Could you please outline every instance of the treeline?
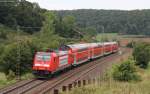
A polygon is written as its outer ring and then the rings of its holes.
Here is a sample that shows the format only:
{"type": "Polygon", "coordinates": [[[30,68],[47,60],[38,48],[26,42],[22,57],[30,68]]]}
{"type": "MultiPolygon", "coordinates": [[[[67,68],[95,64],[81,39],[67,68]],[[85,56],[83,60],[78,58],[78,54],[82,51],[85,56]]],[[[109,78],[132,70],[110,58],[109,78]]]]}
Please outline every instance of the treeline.
{"type": "MultiPolygon", "coordinates": [[[[2,0],[4,1],[0,2],[0,26],[1,24],[10,28],[16,31],[19,29],[30,34],[32,34],[36,32],[40,31],[43,25],[43,22],[46,20],[44,15],[46,11],[47,12],[49,11],[45,9],[41,9],[37,3],[31,3],[25,0],[10,0],[12,1],[6,0],[2,0]]],[[[96,36],[96,32],[94,28],[91,29],[91,27],[84,28],[80,28],[77,26],[75,17],[68,15],[61,17],[57,16],[53,11],[54,16],[55,15],[53,23],[54,28],[55,26],[55,32],[53,33],[57,34],[62,37],[67,38],[83,38],[83,34],[84,36],[86,32],[80,33],[82,32],[80,31],[86,31],[87,29],[93,30],[91,32],[94,32],[96,36]]],[[[93,37],[93,33],[92,34],[93,37]]]]}
{"type": "MultiPolygon", "coordinates": [[[[57,16],[55,21],[54,23],[56,27],[56,33],[63,37],[80,37],[78,36],[83,37],[82,35],[86,35],[83,33],[88,33],[84,31],[91,29],[94,33],[107,32],[125,34],[135,34],[150,35],[150,10],[135,10],[131,11],[111,10],[103,10],[85,9],[81,9],[79,10],[74,10],[54,11],[55,12],[57,16]],[[74,29],[69,29],[72,28],[74,29]],[[67,33],[68,35],[65,34],[67,33]]],[[[44,13],[48,11],[44,9],[41,9],[37,3],[31,3],[25,0],[10,0],[12,1],[7,0],[3,0],[0,4],[0,24],[2,24],[11,28],[15,30],[20,29],[24,31],[32,34],[35,32],[40,31],[42,26],[45,19],[44,17],[44,13]]]]}
{"type": "Polygon", "coordinates": [[[136,10],[130,11],[112,10],[103,10],[85,9],[81,9],[79,10],[71,10],[55,11],[56,12],[58,16],[63,17],[67,15],[70,15],[75,17],[77,22],[77,26],[81,27],[82,28],[88,27],[92,27],[96,28],[96,31],[99,32],[104,32],[102,31],[109,32],[114,32],[122,34],[135,34],[150,35],[150,10],[136,10]]]}

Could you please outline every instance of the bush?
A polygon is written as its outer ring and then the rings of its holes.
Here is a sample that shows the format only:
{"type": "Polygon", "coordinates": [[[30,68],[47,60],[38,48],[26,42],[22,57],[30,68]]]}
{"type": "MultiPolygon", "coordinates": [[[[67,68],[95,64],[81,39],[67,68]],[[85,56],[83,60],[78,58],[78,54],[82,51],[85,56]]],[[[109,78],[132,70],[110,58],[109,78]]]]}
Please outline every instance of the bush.
{"type": "Polygon", "coordinates": [[[6,46],[4,50],[2,55],[1,60],[0,66],[2,66],[1,69],[1,71],[5,73],[5,75],[9,75],[8,76],[10,75],[10,71],[14,73],[15,73],[15,75],[17,74],[17,70],[19,70],[19,74],[22,75],[30,71],[31,71],[32,66],[32,62],[34,54],[34,52],[37,48],[36,49],[36,45],[33,45],[35,44],[31,42],[33,41],[27,40],[21,40],[18,45],[18,43],[13,43],[6,46]]]}
{"type": "MultiPolygon", "coordinates": [[[[4,48],[4,47],[5,46],[0,44],[0,65],[2,61],[2,56],[4,48]]],[[[2,66],[0,66],[0,71],[2,68],[2,66]]]]}
{"type": "Polygon", "coordinates": [[[134,47],[135,43],[133,40],[131,43],[130,41],[127,45],[127,47],[132,48],[134,47]]]}
{"type": "Polygon", "coordinates": [[[9,74],[6,76],[7,80],[13,80],[15,77],[15,73],[13,71],[9,70],[9,74]]]}
{"type": "Polygon", "coordinates": [[[132,60],[126,60],[128,61],[124,61],[122,64],[118,65],[115,65],[114,69],[113,67],[113,71],[112,75],[115,80],[124,81],[138,80],[139,78],[139,77],[136,73],[136,69],[134,65],[134,61],[132,60]]]}
{"type": "Polygon", "coordinates": [[[133,56],[136,62],[134,63],[137,65],[142,68],[147,68],[148,66],[148,64],[150,60],[150,44],[146,43],[139,43],[135,45],[133,52],[133,56]]]}

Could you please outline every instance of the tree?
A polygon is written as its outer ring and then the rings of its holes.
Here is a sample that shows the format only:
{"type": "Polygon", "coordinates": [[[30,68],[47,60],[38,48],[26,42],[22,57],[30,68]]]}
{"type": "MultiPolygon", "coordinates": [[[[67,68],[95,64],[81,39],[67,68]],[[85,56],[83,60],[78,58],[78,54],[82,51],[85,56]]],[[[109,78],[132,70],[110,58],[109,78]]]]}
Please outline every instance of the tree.
{"type": "Polygon", "coordinates": [[[55,32],[54,34],[55,30],[55,26],[54,22],[56,15],[55,17],[54,13],[50,12],[47,12],[43,15],[45,15],[45,21],[43,22],[43,26],[41,30],[37,35],[36,38],[37,36],[37,40],[39,44],[40,45],[41,45],[43,49],[53,48],[57,48],[61,39],[61,37],[59,37],[55,32]]]}
{"type": "Polygon", "coordinates": [[[86,27],[88,28],[83,28],[79,30],[81,31],[83,38],[82,36],[82,41],[87,42],[95,42],[97,33],[96,29],[92,27],[86,27]]]}
{"type": "Polygon", "coordinates": [[[40,30],[42,26],[42,22],[44,19],[43,15],[42,15],[45,11],[38,6],[39,5],[35,3],[31,3],[25,0],[10,0],[12,1],[6,0],[2,0],[5,2],[0,2],[0,4],[3,6],[0,6],[0,23],[1,23],[13,29],[17,29],[15,28],[19,25],[21,27],[20,29],[26,32],[31,33],[35,32],[36,31],[40,31],[40,30]]]}
{"type": "MultiPolygon", "coordinates": [[[[1,62],[1,57],[3,53],[4,49],[5,46],[2,44],[0,44],[0,64],[1,62]]],[[[0,67],[0,69],[1,69],[1,68],[0,67]]]]}
{"type": "Polygon", "coordinates": [[[7,75],[9,75],[10,70],[11,71],[15,73],[16,76],[17,74],[17,70],[19,70],[20,75],[22,75],[30,71],[31,71],[32,66],[32,62],[35,50],[37,50],[37,47],[31,42],[33,41],[27,40],[23,39],[25,40],[20,40],[19,42],[10,44],[6,46],[5,47],[5,48],[2,55],[1,56],[1,61],[0,66],[2,66],[1,69],[1,71],[5,73],[7,75]],[[34,48],[34,52],[33,50],[34,48]]]}
{"type": "Polygon", "coordinates": [[[62,18],[61,17],[56,19],[59,19],[55,21],[55,23],[56,33],[63,37],[68,38],[73,38],[77,36],[78,34],[79,33],[75,32],[75,26],[76,22],[75,24],[75,18],[72,16],[67,16],[69,15],[66,16],[62,18]]]}
{"type": "Polygon", "coordinates": [[[89,27],[85,28],[85,31],[83,32],[87,33],[85,34],[91,37],[95,37],[97,34],[97,32],[95,28],[91,27],[89,27]]]}
{"type": "Polygon", "coordinates": [[[130,11],[112,10],[105,10],[87,9],[81,9],[77,10],[69,10],[55,11],[57,15],[58,15],[62,18],[68,15],[75,17],[76,21],[76,26],[80,27],[81,28],[94,27],[100,34],[102,31],[100,27],[99,27],[100,25],[105,27],[105,32],[108,33],[112,33],[129,34],[140,34],[149,35],[150,27],[149,28],[150,20],[150,11],[149,9],[145,10],[134,10],[130,11]]]}
{"type": "Polygon", "coordinates": [[[15,9],[14,11],[18,14],[15,16],[15,17],[17,21],[17,24],[22,28],[20,29],[26,32],[31,33],[31,34],[37,31],[41,31],[40,30],[42,26],[42,23],[44,19],[43,15],[42,14],[42,9],[40,9],[36,3],[33,3],[33,4],[24,0],[22,0],[19,4],[15,9]]]}
{"type": "Polygon", "coordinates": [[[0,39],[6,39],[7,37],[7,32],[6,32],[3,30],[1,30],[0,33],[0,39]]]}
{"type": "Polygon", "coordinates": [[[148,65],[150,60],[150,44],[146,43],[137,43],[134,48],[133,53],[134,59],[136,60],[135,64],[142,68],[147,68],[148,65]]]}

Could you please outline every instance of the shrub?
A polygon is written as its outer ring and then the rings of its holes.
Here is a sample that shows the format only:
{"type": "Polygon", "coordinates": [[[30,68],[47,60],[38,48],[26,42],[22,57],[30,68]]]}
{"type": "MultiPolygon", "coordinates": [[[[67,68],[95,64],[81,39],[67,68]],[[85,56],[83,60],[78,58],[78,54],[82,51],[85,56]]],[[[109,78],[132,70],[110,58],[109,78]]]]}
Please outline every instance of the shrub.
{"type": "Polygon", "coordinates": [[[13,80],[15,77],[15,73],[13,71],[9,70],[9,74],[6,76],[7,80],[13,80]]]}
{"type": "Polygon", "coordinates": [[[133,40],[131,43],[130,41],[127,45],[127,47],[132,48],[134,47],[135,43],[133,40]]]}
{"type": "Polygon", "coordinates": [[[135,64],[142,68],[147,68],[148,66],[148,64],[150,60],[150,44],[146,43],[139,43],[135,45],[133,52],[133,56],[136,61],[135,64]]]}
{"type": "Polygon", "coordinates": [[[136,73],[136,69],[134,65],[134,61],[132,60],[128,60],[126,61],[125,61],[121,64],[120,65],[116,65],[114,66],[112,75],[115,80],[124,81],[138,80],[139,78],[139,77],[136,73]]]}

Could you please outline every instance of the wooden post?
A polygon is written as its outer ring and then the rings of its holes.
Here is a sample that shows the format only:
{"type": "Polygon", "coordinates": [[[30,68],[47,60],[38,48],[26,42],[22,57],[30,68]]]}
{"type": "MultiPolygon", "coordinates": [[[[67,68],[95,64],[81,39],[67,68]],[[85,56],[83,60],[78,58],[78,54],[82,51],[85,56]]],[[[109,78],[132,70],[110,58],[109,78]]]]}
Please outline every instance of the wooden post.
{"type": "Polygon", "coordinates": [[[93,78],[93,84],[95,84],[95,78],[93,78]]]}
{"type": "Polygon", "coordinates": [[[74,87],[78,86],[77,85],[77,82],[74,82],[74,87]]]}
{"type": "Polygon", "coordinates": [[[67,89],[66,88],[68,87],[64,86],[63,85],[62,90],[64,93],[67,89]]]}
{"type": "Polygon", "coordinates": [[[78,81],[78,87],[81,87],[81,81],[78,81]]]}
{"type": "Polygon", "coordinates": [[[69,84],[68,87],[69,92],[72,88],[72,84],[69,84]]]}
{"type": "Polygon", "coordinates": [[[52,94],[59,94],[59,90],[58,89],[54,89],[54,93],[52,94]]]}
{"type": "Polygon", "coordinates": [[[88,84],[91,84],[91,79],[88,79],[88,84]]]}
{"type": "Polygon", "coordinates": [[[86,83],[86,80],[83,80],[83,84],[85,87],[86,83]]]}

